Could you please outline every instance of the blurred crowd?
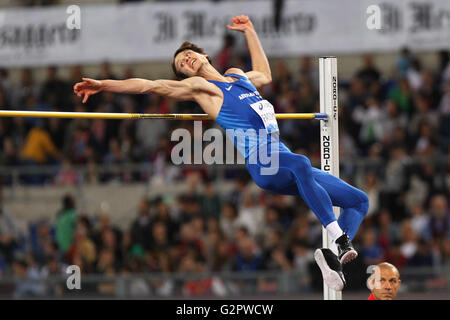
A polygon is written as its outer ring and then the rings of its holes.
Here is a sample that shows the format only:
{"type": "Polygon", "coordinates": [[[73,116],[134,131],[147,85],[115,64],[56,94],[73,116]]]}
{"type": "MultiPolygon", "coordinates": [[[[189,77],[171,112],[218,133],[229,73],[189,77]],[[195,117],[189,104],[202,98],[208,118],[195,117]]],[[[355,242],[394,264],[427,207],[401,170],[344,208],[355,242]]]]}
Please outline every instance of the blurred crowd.
{"type": "MultiPolygon", "coordinates": [[[[449,166],[445,161],[449,151],[450,68],[448,51],[436,53],[439,67],[435,70],[422,66],[422,62],[405,48],[399,55],[392,74],[381,74],[371,54],[362,56],[362,65],[351,79],[339,78],[340,126],[340,154],[344,177],[351,179],[355,176],[355,158],[366,157],[372,165],[370,169],[378,178],[385,174],[389,189],[403,190],[410,181],[400,176],[412,174],[404,170],[411,170],[434,189],[446,189],[445,174],[449,166]],[[414,165],[406,166],[414,158],[414,165]]],[[[156,120],[149,121],[89,119],[74,119],[0,118],[0,166],[35,167],[50,165],[60,169],[57,175],[29,174],[20,178],[25,183],[40,183],[75,184],[79,182],[102,182],[114,179],[125,181],[147,181],[147,174],[140,172],[117,173],[113,169],[105,173],[105,168],[120,167],[130,163],[160,164],[170,162],[170,154],[175,142],[169,140],[174,128],[193,130],[193,122],[156,120]],[[73,166],[84,167],[83,176],[78,175],[73,166]]],[[[25,68],[21,72],[20,83],[11,83],[7,69],[0,70],[0,104],[4,109],[38,111],[112,112],[145,113],[202,113],[200,107],[195,102],[176,102],[154,95],[130,95],[105,92],[92,96],[85,105],[73,92],[73,87],[84,75],[82,66],[72,66],[69,79],[60,78],[57,66],[48,66],[46,79],[41,82],[34,81],[33,70],[25,68]]],[[[318,71],[311,57],[300,57],[297,70],[289,68],[283,60],[275,60],[272,64],[274,83],[261,89],[262,95],[274,105],[276,112],[319,112],[318,71]]],[[[320,158],[318,121],[283,120],[279,123],[283,140],[294,152],[306,154],[316,163],[320,158]]],[[[233,65],[249,71],[251,64],[248,55],[237,54],[232,36],[226,35],[223,47],[214,59],[216,67],[223,72],[233,65]]],[[[125,79],[135,77],[132,67],[126,67],[120,75],[114,73],[109,63],[104,62],[99,74],[91,77],[98,79],[125,79]]],[[[216,125],[212,122],[203,122],[203,129],[216,125]]],[[[4,184],[10,183],[12,178],[4,175],[4,184]]]]}
{"type": "MultiPolygon", "coordinates": [[[[190,181],[190,192],[180,195],[173,201],[163,198],[145,198],[140,202],[133,225],[117,227],[111,224],[108,216],[79,211],[72,196],[66,195],[54,222],[31,223],[27,235],[18,232],[12,213],[2,204],[0,208],[0,276],[5,277],[12,275],[31,280],[64,273],[64,266],[74,264],[80,266],[83,274],[96,273],[107,275],[149,273],[174,273],[201,274],[208,272],[294,271],[300,273],[298,287],[321,290],[321,279],[313,260],[313,250],[321,245],[321,227],[301,199],[261,192],[249,192],[251,183],[244,171],[238,173],[233,191],[224,195],[216,190],[215,180],[201,169],[182,172],[182,178],[190,181]]],[[[365,267],[386,260],[399,268],[423,266],[428,267],[448,266],[450,262],[449,159],[450,109],[450,59],[447,51],[436,52],[438,69],[429,68],[405,47],[398,55],[392,74],[384,74],[379,71],[372,55],[363,55],[361,66],[351,79],[339,79],[341,177],[368,193],[370,201],[369,212],[353,242],[361,255],[345,269],[351,287],[361,289],[366,281],[365,267]]],[[[80,178],[70,167],[75,164],[89,168],[83,181],[107,181],[113,178],[123,181],[145,181],[149,177],[141,174],[99,173],[96,168],[129,163],[168,164],[172,145],[168,138],[172,129],[182,127],[192,130],[192,123],[184,122],[116,120],[11,119],[1,118],[0,123],[0,166],[13,166],[53,164],[61,167],[57,175],[28,175],[22,178],[25,183],[77,184],[80,178]]],[[[11,109],[103,112],[200,113],[200,108],[195,103],[170,101],[154,95],[119,95],[105,92],[91,97],[86,105],[72,91],[73,85],[83,77],[82,66],[73,66],[70,79],[59,78],[57,66],[50,66],[44,82],[35,82],[31,68],[22,70],[20,84],[11,84],[7,70],[0,70],[0,105],[11,109]]],[[[297,69],[289,68],[283,60],[272,61],[273,83],[261,89],[261,94],[274,105],[276,112],[300,113],[319,112],[318,71],[311,57],[300,57],[297,69]]],[[[320,162],[319,122],[284,120],[279,122],[282,139],[293,151],[307,155],[316,164],[320,162]]],[[[206,294],[221,287],[212,278],[180,283],[164,281],[136,283],[135,291],[143,293],[173,294],[174,289],[189,295],[206,294]]],[[[249,57],[236,52],[233,38],[227,35],[222,49],[214,59],[215,66],[222,72],[233,66],[249,70],[249,57]]],[[[106,61],[96,79],[122,79],[134,77],[132,68],[126,68],[121,75],[114,74],[106,61]]],[[[15,290],[17,295],[40,294],[46,289],[31,283],[15,290]]],[[[274,290],[271,282],[256,283],[262,291],[274,290]]],[[[96,288],[107,293],[114,290],[113,284],[96,288]]],[[[437,287],[446,285],[445,280],[439,279],[429,285],[437,287]]]]}
{"type": "MultiPolygon", "coordinates": [[[[165,197],[143,198],[138,205],[132,223],[126,227],[114,225],[108,212],[86,212],[77,208],[75,198],[69,194],[62,199],[61,208],[55,215],[54,219],[30,222],[26,234],[21,233],[15,224],[13,215],[2,204],[0,218],[0,279],[10,281],[0,282],[0,296],[27,297],[75,295],[66,288],[67,266],[76,265],[81,269],[82,295],[94,294],[114,297],[124,287],[112,277],[119,276],[129,279],[127,293],[129,297],[150,296],[196,296],[258,293],[275,294],[281,290],[280,275],[289,275],[289,288],[295,292],[320,292],[322,288],[321,276],[313,257],[314,249],[321,247],[322,229],[320,224],[301,199],[264,192],[253,193],[248,175],[236,180],[233,190],[220,195],[211,181],[203,181],[199,173],[189,173],[189,191],[174,198],[165,197]],[[268,272],[267,276],[241,278],[228,276],[232,273],[245,276],[257,272],[268,272]],[[89,275],[101,276],[96,283],[87,280],[89,275]],[[144,275],[149,275],[154,277],[147,280],[144,275]],[[11,280],[18,281],[13,286],[11,280]]],[[[364,290],[368,266],[387,261],[397,266],[401,272],[410,267],[427,267],[436,270],[450,265],[450,215],[447,199],[443,194],[432,195],[429,206],[418,204],[411,208],[404,219],[396,221],[395,212],[388,207],[383,207],[364,221],[353,242],[360,256],[344,268],[349,290],[364,290]]],[[[437,290],[447,288],[447,277],[432,273],[424,288],[437,290]]]]}

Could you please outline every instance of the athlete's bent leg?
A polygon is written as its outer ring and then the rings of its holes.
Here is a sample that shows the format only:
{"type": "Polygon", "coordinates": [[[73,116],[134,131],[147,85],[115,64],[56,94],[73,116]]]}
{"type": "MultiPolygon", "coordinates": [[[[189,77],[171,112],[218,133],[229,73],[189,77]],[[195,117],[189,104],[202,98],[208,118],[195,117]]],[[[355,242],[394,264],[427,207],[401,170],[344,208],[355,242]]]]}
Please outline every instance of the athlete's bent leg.
{"type": "Polygon", "coordinates": [[[356,234],[360,225],[362,222],[369,208],[369,201],[366,193],[350,185],[343,180],[321,170],[314,168],[312,169],[314,178],[328,193],[334,206],[342,207],[342,210],[338,219],[338,223],[340,227],[349,237],[352,240],[356,234]]]}
{"type": "MultiPolygon", "coordinates": [[[[247,165],[248,170],[256,184],[262,188],[276,193],[292,195],[300,195],[326,228],[334,240],[342,234],[341,230],[333,212],[332,201],[326,190],[314,179],[313,169],[308,158],[304,156],[288,152],[278,152],[279,160],[279,171],[274,175],[260,175],[261,166],[257,165],[247,165]]],[[[345,280],[342,270],[341,264],[349,259],[345,255],[341,256],[338,251],[339,259],[330,249],[325,248],[321,249],[317,249],[314,256],[321,270],[325,283],[331,288],[335,290],[342,290],[345,285],[345,280]]],[[[349,253],[356,257],[356,253],[353,249],[349,253]]]]}
{"type": "Polygon", "coordinates": [[[336,220],[332,208],[332,202],[330,197],[326,191],[314,178],[311,164],[309,159],[304,156],[289,152],[279,152],[279,169],[275,175],[261,175],[261,169],[262,165],[258,164],[248,164],[247,168],[256,184],[262,188],[279,194],[300,195],[306,203],[316,215],[319,219],[322,225],[326,227],[336,220]]]}

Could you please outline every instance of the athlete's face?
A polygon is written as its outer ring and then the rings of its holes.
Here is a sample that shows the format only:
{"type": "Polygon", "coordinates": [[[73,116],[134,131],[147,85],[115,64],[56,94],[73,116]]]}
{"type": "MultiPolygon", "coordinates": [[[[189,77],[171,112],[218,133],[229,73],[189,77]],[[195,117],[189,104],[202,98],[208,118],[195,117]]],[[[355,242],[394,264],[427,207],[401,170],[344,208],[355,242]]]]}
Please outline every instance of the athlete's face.
{"type": "Polygon", "coordinates": [[[203,65],[208,64],[207,55],[198,53],[194,51],[190,50],[186,50],[179,53],[175,58],[175,66],[178,71],[184,74],[189,77],[196,76],[203,65]]]}

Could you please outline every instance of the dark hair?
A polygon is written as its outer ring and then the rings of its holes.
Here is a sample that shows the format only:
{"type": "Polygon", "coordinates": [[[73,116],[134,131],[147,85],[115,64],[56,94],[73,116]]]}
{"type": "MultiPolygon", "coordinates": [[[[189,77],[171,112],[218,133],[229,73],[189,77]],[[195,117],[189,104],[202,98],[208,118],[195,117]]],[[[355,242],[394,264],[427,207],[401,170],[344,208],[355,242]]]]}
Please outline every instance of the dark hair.
{"type": "MultiPolygon", "coordinates": [[[[203,49],[192,43],[187,41],[185,41],[175,52],[173,58],[172,65],[172,69],[176,77],[180,80],[188,78],[188,76],[177,70],[175,64],[175,59],[178,54],[186,50],[191,50],[198,53],[202,54],[206,54],[203,49]]],[[[212,63],[208,55],[207,57],[209,63],[212,63]]]]}
{"type": "Polygon", "coordinates": [[[74,209],[75,207],[75,201],[71,194],[66,194],[63,198],[63,210],[67,210],[74,209]]]}
{"type": "Polygon", "coordinates": [[[235,44],[235,38],[232,34],[228,33],[224,36],[224,43],[225,47],[233,47],[235,44]]]}
{"type": "Polygon", "coordinates": [[[8,77],[8,73],[9,74],[7,69],[1,68],[0,69],[0,75],[3,77],[8,77]]]}
{"type": "Polygon", "coordinates": [[[227,207],[231,208],[235,217],[238,215],[238,209],[234,202],[230,201],[226,202],[225,202],[223,206],[226,207],[227,207]]]}

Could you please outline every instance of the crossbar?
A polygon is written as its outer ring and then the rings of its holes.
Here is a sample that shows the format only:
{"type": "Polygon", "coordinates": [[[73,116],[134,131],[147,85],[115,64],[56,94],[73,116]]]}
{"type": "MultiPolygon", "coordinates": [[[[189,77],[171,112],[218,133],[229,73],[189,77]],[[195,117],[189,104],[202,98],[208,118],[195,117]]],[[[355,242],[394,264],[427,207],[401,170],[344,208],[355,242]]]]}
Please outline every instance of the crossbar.
{"type": "MultiPolygon", "coordinates": [[[[74,119],[78,118],[91,119],[154,119],[177,120],[213,120],[213,118],[206,114],[156,114],[134,113],[106,113],[84,112],[65,112],[43,111],[31,111],[9,110],[0,110],[0,117],[14,117],[37,118],[69,118],[74,119]]],[[[277,119],[308,119],[327,120],[327,114],[323,113],[280,113],[275,115],[277,119]]]]}

